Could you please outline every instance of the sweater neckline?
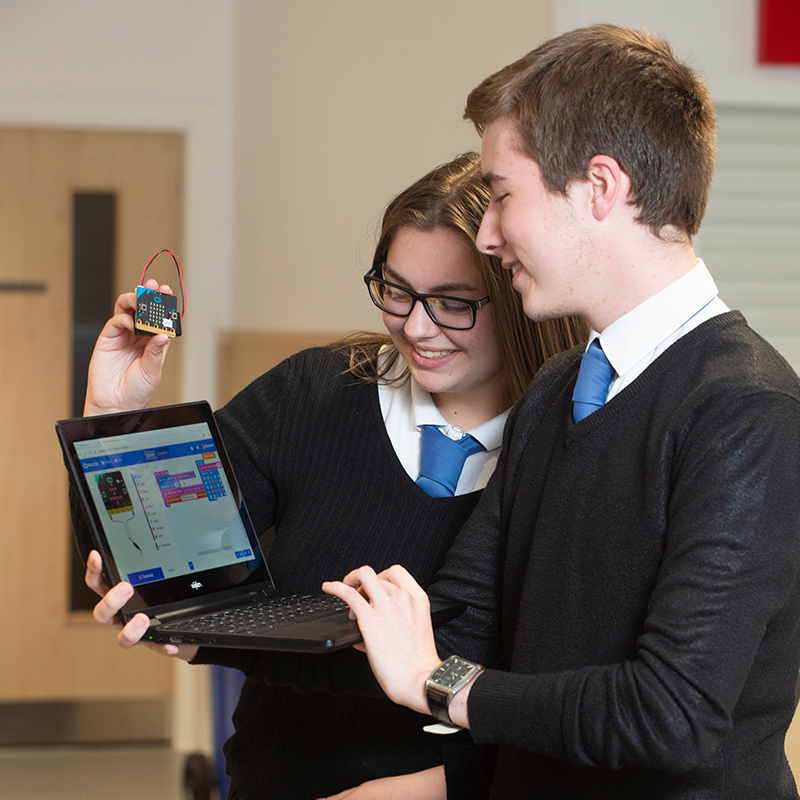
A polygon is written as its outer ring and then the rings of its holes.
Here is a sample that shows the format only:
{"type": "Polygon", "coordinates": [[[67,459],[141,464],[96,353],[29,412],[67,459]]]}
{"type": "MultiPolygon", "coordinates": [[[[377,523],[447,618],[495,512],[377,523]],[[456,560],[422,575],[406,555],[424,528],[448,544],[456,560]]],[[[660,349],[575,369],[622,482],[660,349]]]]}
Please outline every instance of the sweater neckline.
{"type": "MultiPolygon", "coordinates": [[[[699,325],[672,344],[651,363],[643,372],[599,409],[575,424],[569,414],[570,434],[580,436],[585,432],[593,429],[612,416],[617,414],[618,410],[634,402],[641,393],[646,392],[651,383],[667,370],[675,368],[683,357],[701,341],[718,331],[739,324],[747,324],[744,317],[739,310],[732,310],[715,316],[699,325]]],[[[573,366],[573,373],[568,384],[571,408],[571,398],[580,364],[579,357],[573,366]]]]}
{"type": "Polygon", "coordinates": [[[378,429],[382,446],[394,470],[403,477],[410,491],[414,492],[420,502],[439,503],[439,504],[450,503],[454,504],[459,501],[463,501],[467,498],[474,498],[482,489],[451,497],[442,497],[436,498],[429,495],[422,489],[406,471],[395,450],[383,419],[377,383],[371,385],[372,391],[370,395],[370,412],[378,429]]]}

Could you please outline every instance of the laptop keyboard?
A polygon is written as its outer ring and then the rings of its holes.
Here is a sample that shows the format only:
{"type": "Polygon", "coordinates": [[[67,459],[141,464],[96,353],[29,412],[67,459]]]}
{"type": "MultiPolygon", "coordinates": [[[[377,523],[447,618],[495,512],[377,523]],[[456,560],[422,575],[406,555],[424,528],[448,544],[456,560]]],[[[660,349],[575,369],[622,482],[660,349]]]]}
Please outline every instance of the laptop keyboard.
{"type": "Polygon", "coordinates": [[[256,599],[249,603],[196,617],[161,625],[159,631],[178,631],[212,632],[224,634],[257,635],[264,632],[291,625],[312,618],[317,618],[348,610],[348,606],[338,598],[325,595],[292,595],[287,597],[256,599]]]}

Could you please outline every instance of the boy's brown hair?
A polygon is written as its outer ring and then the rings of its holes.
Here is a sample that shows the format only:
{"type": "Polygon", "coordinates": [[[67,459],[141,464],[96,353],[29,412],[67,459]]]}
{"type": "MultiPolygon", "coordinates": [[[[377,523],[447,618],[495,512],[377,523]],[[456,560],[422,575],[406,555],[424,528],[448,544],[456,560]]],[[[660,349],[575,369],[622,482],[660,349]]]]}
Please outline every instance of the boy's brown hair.
{"type": "Polygon", "coordinates": [[[505,116],[517,121],[519,149],[538,164],[547,189],[565,195],[570,181],[584,179],[590,158],[600,154],[614,158],[631,181],[630,203],[638,208],[637,220],[659,237],[665,225],[691,237],[698,232],[705,211],[716,157],[716,127],[714,109],[707,86],[691,68],[677,60],[667,42],[648,33],[604,24],[572,31],[548,41],[519,60],[489,77],[470,93],[464,114],[481,133],[490,122],[505,116]]]}

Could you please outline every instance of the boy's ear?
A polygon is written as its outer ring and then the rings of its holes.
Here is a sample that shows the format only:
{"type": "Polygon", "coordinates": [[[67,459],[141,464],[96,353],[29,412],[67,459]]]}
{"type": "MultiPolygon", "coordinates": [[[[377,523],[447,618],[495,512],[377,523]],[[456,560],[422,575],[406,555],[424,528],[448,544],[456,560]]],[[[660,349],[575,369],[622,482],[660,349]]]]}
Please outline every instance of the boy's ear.
{"type": "Polygon", "coordinates": [[[592,213],[596,220],[601,221],[607,216],[617,203],[626,199],[629,187],[629,180],[627,176],[621,169],[617,161],[609,156],[597,155],[591,159],[587,168],[587,179],[591,188],[591,195],[592,213]]]}

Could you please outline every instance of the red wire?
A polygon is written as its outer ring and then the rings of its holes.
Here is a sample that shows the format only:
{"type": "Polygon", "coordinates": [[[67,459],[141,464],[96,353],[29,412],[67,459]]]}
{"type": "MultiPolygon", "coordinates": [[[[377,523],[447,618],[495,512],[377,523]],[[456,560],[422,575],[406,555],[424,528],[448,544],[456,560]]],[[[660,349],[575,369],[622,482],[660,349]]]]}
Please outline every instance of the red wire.
{"type": "Polygon", "coordinates": [[[174,253],[166,249],[162,249],[151,257],[145,266],[141,276],[140,285],[144,285],[146,272],[156,257],[163,253],[169,254],[174,260],[177,266],[179,274],[180,288],[182,304],[182,310],[179,318],[183,320],[185,314],[186,306],[185,279],[180,261],[174,253]]]}

